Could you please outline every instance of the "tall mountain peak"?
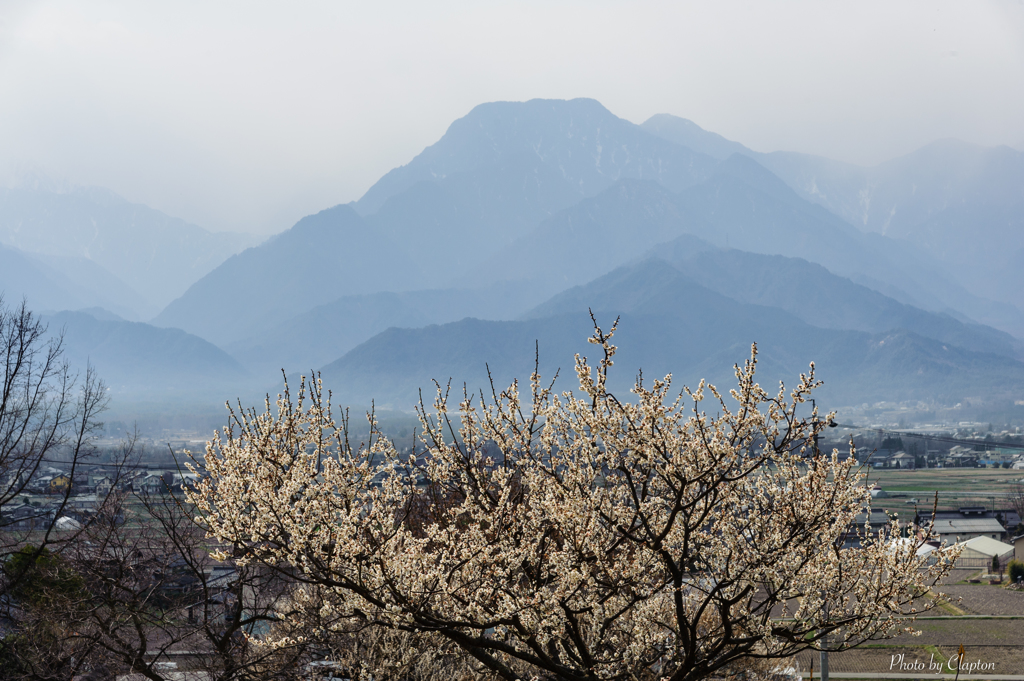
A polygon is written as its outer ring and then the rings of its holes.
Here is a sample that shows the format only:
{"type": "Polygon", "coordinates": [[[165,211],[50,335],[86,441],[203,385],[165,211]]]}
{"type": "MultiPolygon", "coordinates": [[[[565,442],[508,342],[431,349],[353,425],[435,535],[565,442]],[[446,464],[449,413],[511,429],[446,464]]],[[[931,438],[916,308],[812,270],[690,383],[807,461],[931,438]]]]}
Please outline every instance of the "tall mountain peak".
{"type": "Polygon", "coordinates": [[[405,191],[422,181],[438,181],[491,166],[514,164],[530,166],[542,165],[554,168],[578,192],[578,198],[594,195],[622,176],[648,177],[659,172],[655,167],[645,168],[653,156],[679,156],[676,165],[687,165],[699,173],[714,164],[712,159],[688,150],[672,149],[660,138],[613,114],[596,100],[581,98],[568,100],[535,99],[524,102],[491,102],[476,106],[465,116],[453,122],[439,141],[425,149],[408,164],[394,169],[381,178],[354,206],[364,216],[377,212],[388,199],[405,191]]]}

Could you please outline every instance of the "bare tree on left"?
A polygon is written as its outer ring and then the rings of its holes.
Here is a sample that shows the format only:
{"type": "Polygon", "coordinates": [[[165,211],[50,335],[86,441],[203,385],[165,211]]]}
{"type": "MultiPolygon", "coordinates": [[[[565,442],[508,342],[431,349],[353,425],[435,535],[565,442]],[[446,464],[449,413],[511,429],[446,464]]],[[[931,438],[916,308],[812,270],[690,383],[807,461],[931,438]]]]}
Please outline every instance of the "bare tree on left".
{"type": "Polygon", "coordinates": [[[98,417],[107,405],[106,387],[90,366],[81,373],[72,368],[64,354],[63,333],[50,333],[45,324],[29,310],[25,302],[9,307],[0,295],[0,357],[3,373],[0,389],[0,566],[0,597],[4,602],[28,569],[8,569],[14,565],[29,566],[40,556],[73,538],[76,532],[58,528],[58,521],[64,514],[73,491],[71,484],[55,487],[55,502],[47,509],[14,518],[10,513],[33,479],[46,466],[57,463],[65,470],[70,483],[93,452],[93,445],[99,424],[98,417]],[[10,555],[30,547],[31,560],[9,561],[10,555]]]}

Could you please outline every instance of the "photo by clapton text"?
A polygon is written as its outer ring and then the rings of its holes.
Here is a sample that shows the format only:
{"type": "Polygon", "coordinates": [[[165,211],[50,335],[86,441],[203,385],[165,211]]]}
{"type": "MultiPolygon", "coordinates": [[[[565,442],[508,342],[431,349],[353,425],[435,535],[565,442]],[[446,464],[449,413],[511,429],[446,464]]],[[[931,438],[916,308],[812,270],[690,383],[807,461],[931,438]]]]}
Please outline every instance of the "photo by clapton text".
{"type": "Polygon", "coordinates": [[[907,672],[924,671],[937,674],[957,672],[959,667],[959,672],[966,674],[981,672],[995,672],[995,662],[984,662],[980,658],[975,661],[962,660],[958,662],[959,654],[953,654],[944,662],[941,658],[936,661],[934,652],[927,662],[917,659],[907,660],[903,653],[891,655],[889,671],[907,672]]]}

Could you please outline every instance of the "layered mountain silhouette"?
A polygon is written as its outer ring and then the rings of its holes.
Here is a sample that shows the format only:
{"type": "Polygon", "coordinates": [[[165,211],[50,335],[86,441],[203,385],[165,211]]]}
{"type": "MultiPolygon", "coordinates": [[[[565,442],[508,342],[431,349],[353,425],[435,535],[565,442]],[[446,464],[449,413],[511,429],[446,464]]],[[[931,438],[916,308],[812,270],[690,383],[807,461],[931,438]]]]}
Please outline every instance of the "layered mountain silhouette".
{"type": "Polygon", "coordinates": [[[405,166],[391,170],[353,206],[385,234],[416,256],[434,281],[452,280],[477,259],[487,257],[533,228],[541,220],[603,190],[623,178],[650,179],[676,191],[706,178],[716,164],[713,158],[667,141],[615,116],[593,99],[568,100],[532,100],[524,103],[499,102],[480,105],[452,124],[444,136],[405,166]]]}
{"type": "Polygon", "coordinates": [[[918,399],[956,402],[970,396],[1021,400],[1024,319],[1019,293],[1024,288],[1023,153],[1008,148],[986,149],[945,140],[871,169],[789,152],[758,153],[676,116],[657,115],[639,125],[620,119],[592,99],[489,103],[477,106],[407,164],[385,174],[359,201],[322,210],[257,246],[240,243],[98,192],[25,188],[0,195],[0,243],[16,244],[0,251],[0,282],[8,301],[25,295],[41,310],[104,308],[127,318],[167,291],[173,276],[183,292],[145,326],[99,313],[63,316],[76,362],[89,357],[125,391],[177,391],[194,377],[194,390],[219,391],[224,398],[278,382],[281,368],[292,374],[323,367],[324,379],[341,401],[408,409],[433,379],[481,389],[529,377],[539,343],[542,372],[571,371],[575,351],[589,351],[590,309],[604,327],[621,316],[614,389],[625,394],[641,368],[649,378],[670,372],[691,385],[704,376],[726,386],[756,340],[764,384],[794,379],[813,360],[828,383],[822,395],[837,404],[918,399]],[[164,282],[140,289],[144,279],[164,282]],[[168,374],[178,361],[181,377],[168,374]]]}
{"type": "MultiPolygon", "coordinates": [[[[391,256],[391,276],[339,277],[328,287],[314,277],[292,277],[287,281],[290,314],[282,318],[277,301],[268,300],[266,309],[240,302],[230,321],[218,319],[216,295],[236,301],[292,273],[309,271],[303,254],[321,247],[311,240],[279,253],[278,265],[250,257],[226,262],[161,314],[155,323],[183,328],[218,343],[239,342],[314,307],[345,296],[419,289],[478,288],[496,281],[515,281],[548,295],[620,265],[657,243],[688,232],[718,245],[806,258],[908,304],[935,311],[948,310],[1011,330],[1024,329],[1024,312],[970,294],[938,261],[906,241],[863,232],[829,210],[806,199],[754,159],[762,156],[683,120],[661,115],[639,126],[617,118],[593,100],[521,102],[481,105],[453,124],[442,138],[406,165],[387,173],[353,207],[364,219],[356,231],[379,240],[370,257],[391,256]],[[679,141],[699,146],[706,154],[683,147],[679,141]],[[265,277],[243,273],[281,271],[265,277]]],[[[350,247],[330,242],[342,258],[364,247],[349,237],[350,247]]],[[[337,268],[359,273],[365,262],[338,263],[337,268]]],[[[252,252],[277,252],[276,242],[252,252]]]]}
{"type": "Polygon", "coordinates": [[[941,140],[912,153],[861,172],[829,162],[779,154],[763,159],[764,164],[814,200],[861,228],[910,242],[946,265],[950,274],[976,295],[1019,306],[1021,301],[1019,271],[1010,264],[1024,255],[1024,153],[1008,147],[986,148],[954,140],[941,140]]]}
{"type": "Polygon", "coordinates": [[[422,287],[427,278],[421,274],[416,262],[378,230],[367,223],[348,205],[340,205],[302,219],[295,226],[257,246],[232,257],[200,280],[156,317],[153,323],[159,326],[180,328],[218,344],[225,344],[254,335],[299,313],[347,295],[422,287]]]}
{"type": "Polygon", "coordinates": [[[965,316],[979,308],[979,300],[950,278],[939,264],[915,251],[905,242],[861,232],[821,207],[807,202],[754,160],[735,154],[720,163],[708,179],[677,194],[654,182],[624,180],[593,198],[560,212],[479,266],[472,277],[493,276],[521,282],[541,282],[549,293],[586,281],[637,256],[655,244],[682,234],[696,235],[721,247],[735,246],[749,251],[806,258],[904,302],[932,310],[955,309],[965,316]]]}
{"type": "MultiPolygon", "coordinates": [[[[131,203],[104,189],[59,186],[42,177],[20,187],[0,190],[0,243],[29,253],[52,257],[86,259],[106,271],[133,291],[136,300],[131,304],[131,317],[148,318],[179,296],[193,283],[228,257],[254,242],[252,235],[211,232],[143,205],[131,203]]],[[[116,298],[118,291],[112,288],[106,295],[116,298]]]]}
{"type": "Polygon", "coordinates": [[[129,286],[92,261],[84,258],[31,254],[0,244],[0,291],[9,306],[17,304],[23,299],[30,301],[36,311],[51,311],[92,307],[102,307],[114,310],[126,317],[135,317],[138,310],[146,305],[145,301],[129,286]]]}
{"type": "Polygon", "coordinates": [[[719,249],[689,235],[650,249],[648,257],[665,260],[687,276],[716,292],[738,301],[781,309],[814,326],[832,329],[860,330],[877,333],[899,328],[974,351],[997,354],[1024,361],[1024,341],[1009,334],[984,325],[962,321],[948,314],[927,311],[901,303],[874,290],[832,273],[820,265],[802,259],[749,253],[735,249],[719,249]]]}
{"type": "MultiPolygon", "coordinates": [[[[721,297],[758,306],[752,310],[782,311],[814,327],[883,333],[897,328],[971,350],[1020,359],[1024,354],[1024,343],[1009,334],[978,324],[966,323],[946,314],[926,311],[896,301],[806,260],[719,248],[694,236],[686,235],[654,246],[637,260],[658,258],[721,297]]],[[[327,363],[391,326],[409,328],[449,323],[468,317],[492,321],[553,315],[551,300],[519,315],[540,292],[519,286],[495,285],[486,289],[437,290],[371,294],[345,297],[283,321],[270,330],[227,346],[228,350],[243,363],[268,376],[283,369],[310,371],[327,363]]],[[[621,286],[596,293],[588,287],[570,289],[592,297],[589,303],[597,309],[613,296],[639,296],[644,293],[621,286]]],[[[711,324],[732,324],[726,317],[736,311],[730,304],[723,308],[712,305],[700,311],[711,324]]],[[[588,305],[581,303],[575,314],[584,316],[588,305]]]]}
{"type": "Polygon", "coordinates": [[[412,291],[397,293],[387,292],[343,297],[284,320],[262,331],[226,345],[225,349],[246,366],[265,375],[279,373],[282,369],[307,371],[319,368],[377,334],[391,327],[416,327],[456,321],[468,316],[494,320],[515,318],[534,305],[539,296],[534,290],[503,285],[494,285],[485,288],[412,291]]]}
{"type": "Polygon", "coordinates": [[[620,325],[613,389],[625,395],[641,371],[649,380],[670,373],[692,386],[705,377],[724,387],[732,384],[731,366],[747,358],[752,340],[759,344],[761,384],[775,386],[780,379],[792,382],[814,360],[827,385],[819,394],[839,405],[879,399],[902,400],[926,394],[937,400],[960,399],[966,394],[982,393],[1012,395],[1024,376],[1024,363],[999,355],[970,351],[899,329],[880,334],[814,327],[780,308],[741,303],[702,286],[662,260],[652,259],[614,272],[554,297],[517,322],[492,322],[473,319],[416,329],[389,329],[323,368],[323,378],[338,398],[363,404],[371,393],[380,405],[409,409],[423,391],[428,404],[433,398],[435,380],[445,387],[452,378],[456,392],[489,393],[492,381],[499,391],[517,377],[524,386],[532,370],[535,348],[539,348],[541,372],[550,377],[560,369],[571,389],[574,352],[595,352],[586,342],[590,329],[589,308],[606,330],[617,317],[620,325]]]}
{"type": "Polygon", "coordinates": [[[111,396],[116,399],[171,399],[175,400],[216,397],[223,399],[224,386],[230,386],[237,390],[251,378],[248,372],[235,360],[222,350],[200,338],[177,329],[164,329],[143,323],[126,321],[102,309],[94,309],[89,311],[65,312],[40,317],[53,337],[61,336],[65,358],[81,371],[90,364],[110,389],[111,396]]]}
{"type": "Polygon", "coordinates": [[[720,159],[733,152],[749,156],[778,176],[802,197],[820,205],[859,229],[907,243],[941,263],[950,277],[979,299],[958,301],[961,307],[970,305],[976,318],[1001,325],[1020,335],[1024,327],[1018,314],[1004,306],[992,306],[984,298],[1020,308],[1024,280],[1019,265],[1024,258],[1024,150],[1003,146],[988,148],[951,139],[936,141],[910,154],[867,168],[810,155],[788,152],[758,153],[702,129],[685,119],[663,114],[650,118],[642,127],[671,141],[686,145],[720,159]]]}

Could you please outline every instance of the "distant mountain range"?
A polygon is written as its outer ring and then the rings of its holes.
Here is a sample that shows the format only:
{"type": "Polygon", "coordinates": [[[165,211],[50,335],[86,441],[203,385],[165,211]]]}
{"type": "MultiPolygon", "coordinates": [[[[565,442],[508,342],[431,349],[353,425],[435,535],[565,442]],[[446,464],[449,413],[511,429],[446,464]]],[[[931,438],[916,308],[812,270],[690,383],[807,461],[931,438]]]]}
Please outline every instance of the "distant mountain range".
{"type": "Polygon", "coordinates": [[[561,369],[563,389],[573,388],[573,354],[595,352],[585,341],[590,332],[589,307],[606,329],[621,317],[613,389],[625,395],[641,370],[648,380],[672,373],[680,384],[694,385],[703,376],[725,387],[734,383],[731,366],[747,358],[751,341],[759,342],[761,385],[774,386],[782,379],[790,383],[814,360],[826,386],[819,394],[837,404],[913,399],[924,394],[937,401],[959,400],[969,395],[1012,396],[1019,393],[1024,364],[1002,355],[969,351],[901,329],[880,333],[817,328],[778,308],[741,303],[701,286],[662,260],[654,259],[604,275],[587,285],[564,292],[529,313],[523,321],[489,322],[473,319],[416,329],[389,329],[323,368],[323,378],[339,399],[363,404],[373,394],[379,405],[403,409],[416,402],[422,389],[428,405],[433,398],[433,380],[445,385],[452,378],[457,396],[462,390],[490,392],[490,378],[500,391],[516,376],[523,386],[533,366],[535,342],[539,348],[542,373],[549,377],[561,369]]]}
{"type": "MultiPolygon", "coordinates": [[[[717,245],[764,253],[787,255],[811,260],[907,303],[933,310],[955,310],[963,315],[999,305],[991,302],[987,307],[949,277],[940,264],[912,250],[907,243],[861,232],[822,208],[800,198],[776,177],[752,160],[735,155],[721,162],[710,178],[677,194],[656,183],[624,180],[599,195],[553,216],[475,269],[468,280],[489,276],[516,281],[543,282],[550,293],[584,281],[630,260],[657,243],[682,234],[693,234],[717,245]]],[[[1024,324],[1024,316],[1010,308],[1002,319],[1013,330],[1013,322],[1024,324]]]]}
{"type": "Polygon", "coordinates": [[[978,352],[991,353],[1024,360],[1024,340],[984,325],[964,321],[945,313],[927,311],[901,303],[874,290],[833,273],[820,265],[798,258],[756,254],[734,249],[715,248],[691,236],[685,236],[651,249],[646,257],[665,260],[688,277],[715,291],[736,301],[781,309],[814,326],[830,329],[860,330],[875,333],[901,329],[978,352]]]}
{"type": "Polygon", "coordinates": [[[8,305],[17,304],[23,299],[30,301],[33,308],[41,312],[92,307],[104,307],[130,318],[135,318],[138,310],[146,304],[131,288],[89,259],[31,254],[0,244],[0,292],[8,305]]]}
{"type": "Polygon", "coordinates": [[[98,281],[106,296],[114,300],[133,318],[149,318],[184,292],[189,286],[230,256],[256,241],[249,234],[213,233],[145,206],[131,203],[106,190],[96,188],[64,187],[39,179],[19,188],[0,188],[0,243],[37,256],[60,258],[65,262],[90,261],[93,271],[102,268],[108,272],[101,277],[118,280],[108,288],[98,281]]]}
{"type": "Polygon", "coordinates": [[[63,336],[64,357],[81,371],[91,363],[116,400],[136,399],[185,401],[215,397],[221,400],[225,399],[224,388],[229,385],[234,392],[251,380],[250,374],[234,359],[222,350],[205,340],[177,329],[165,329],[143,323],[126,321],[102,309],[92,309],[87,311],[58,313],[41,317],[52,337],[63,336]]]}
{"type": "MultiPolygon", "coordinates": [[[[863,231],[880,234],[905,242],[943,264],[951,277],[974,295],[1020,307],[1024,288],[1024,149],[1004,146],[989,148],[950,139],[937,141],[911,153],[868,169],[820,157],[788,152],[761,154],[709,132],[684,119],[664,114],[650,118],[641,127],[666,139],[723,160],[734,153],[752,157],[784,181],[802,197],[823,207],[863,231]]],[[[985,315],[994,323],[1001,323],[999,308],[988,308],[985,315]]],[[[1024,329],[1017,320],[1010,323],[1019,336],[1024,329]]]]}
{"type": "Polygon", "coordinates": [[[485,103],[452,124],[440,141],[383,177],[357,202],[323,210],[259,245],[232,235],[218,235],[104,195],[11,190],[0,196],[0,244],[0,287],[49,310],[101,307],[126,316],[163,295],[168,304],[146,325],[86,315],[60,317],[70,339],[128,392],[161,385],[172,392],[191,382],[227,397],[276,384],[281,373],[318,369],[339,400],[407,409],[433,379],[464,381],[473,389],[487,387],[487,366],[497,383],[528,377],[538,342],[543,371],[570,370],[574,351],[587,351],[591,309],[604,325],[621,315],[617,389],[627,390],[640,367],[651,378],[668,372],[693,385],[703,375],[727,386],[755,340],[761,349],[762,384],[793,378],[813,360],[827,383],[823,396],[838,404],[916,399],[954,403],[971,396],[1000,400],[1024,399],[1024,224],[1024,154],[1007,147],[987,149],[945,140],[871,169],[788,152],[760,154],[678,117],[662,114],[637,125],[616,117],[593,99],[485,103]],[[35,237],[19,225],[42,225],[35,237]]]}
{"type": "Polygon", "coordinates": [[[154,319],[154,324],[181,328],[220,345],[254,336],[296,314],[345,296],[422,287],[427,279],[421,272],[418,262],[348,206],[342,205],[305,217],[290,229],[229,259],[198,281],[154,319]]]}
{"type": "Polygon", "coordinates": [[[252,371],[268,376],[278,374],[282,369],[308,371],[317,369],[379,333],[391,327],[416,327],[460,320],[466,317],[495,320],[515,318],[533,306],[539,295],[529,288],[494,285],[477,289],[444,289],[413,291],[398,293],[387,292],[343,297],[281,321],[223,347],[252,371]]]}
{"type": "MultiPolygon", "coordinates": [[[[973,351],[1024,359],[1024,342],[1011,335],[980,324],[966,323],[947,314],[926,311],[902,303],[803,259],[756,254],[718,247],[693,236],[685,235],[650,248],[638,261],[654,258],[667,262],[692,281],[733,302],[750,303],[816,327],[877,333],[900,329],[973,351]]],[[[390,327],[414,328],[457,321],[467,317],[497,321],[553,315],[551,308],[567,291],[527,312],[527,300],[539,297],[537,290],[505,284],[479,290],[459,289],[370,294],[345,297],[279,323],[273,328],[225,347],[247,366],[266,375],[288,368],[305,372],[324,365],[390,327]]],[[[595,293],[586,287],[572,288],[590,296],[596,310],[614,295],[640,295],[622,288],[595,293]]],[[[731,303],[722,310],[713,306],[700,312],[709,324],[732,323],[726,318],[735,311],[731,303]]],[[[588,305],[581,304],[575,311],[577,321],[586,324],[588,305]]],[[[583,339],[565,336],[576,347],[583,339]]],[[[676,295],[690,295],[683,288],[676,295]]]]}

